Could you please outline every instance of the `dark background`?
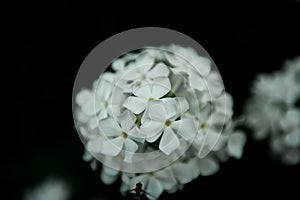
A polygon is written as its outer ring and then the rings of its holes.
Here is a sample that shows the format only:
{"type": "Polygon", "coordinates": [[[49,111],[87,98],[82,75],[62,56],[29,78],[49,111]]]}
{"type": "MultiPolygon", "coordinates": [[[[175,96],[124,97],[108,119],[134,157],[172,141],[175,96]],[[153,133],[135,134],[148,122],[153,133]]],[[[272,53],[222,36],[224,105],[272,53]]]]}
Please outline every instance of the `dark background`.
{"type": "MultiPolygon", "coordinates": [[[[108,199],[123,199],[119,193],[119,182],[109,187],[100,182],[99,171],[93,173],[88,164],[82,161],[83,145],[74,129],[71,104],[73,83],[78,69],[89,52],[102,41],[115,34],[133,28],[148,26],[164,27],[179,31],[193,38],[204,47],[214,60],[222,76],[227,91],[233,95],[235,116],[240,116],[245,101],[250,95],[249,88],[258,73],[274,71],[281,68],[284,60],[291,59],[300,54],[300,32],[299,28],[300,12],[300,2],[292,1],[264,1],[264,3],[252,1],[214,1],[204,2],[200,1],[197,6],[183,2],[178,3],[172,2],[167,7],[155,2],[145,1],[130,5],[130,9],[116,2],[112,6],[87,2],[75,3],[66,0],[49,3],[28,3],[25,9],[20,5],[22,12],[18,13],[15,27],[18,41],[13,52],[14,61],[20,76],[18,94],[17,112],[19,127],[7,135],[17,150],[8,145],[4,154],[4,172],[3,179],[11,199],[20,199],[25,189],[35,185],[50,175],[57,176],[69,181],[73,188],[73,200],[104,196],[108,199]]],[[[219,172],[213,176],[201,177],[185,186],[184,190],[174,194],[164,193],[160,199],[182,199],[188,197],[194,199],[207,197],[218,198],[226,197],[236,199],[248,197],[257,198],[264,196],[271,198],[281,195],[287,200],[298,193],[299,186],[297,182],[300,177],[299,166],[285,166],[269,158],[266,144],[262,142],[254,142],[249,136],[242,160],[232,159],[228,162],[222,164],[219,172]]]]}

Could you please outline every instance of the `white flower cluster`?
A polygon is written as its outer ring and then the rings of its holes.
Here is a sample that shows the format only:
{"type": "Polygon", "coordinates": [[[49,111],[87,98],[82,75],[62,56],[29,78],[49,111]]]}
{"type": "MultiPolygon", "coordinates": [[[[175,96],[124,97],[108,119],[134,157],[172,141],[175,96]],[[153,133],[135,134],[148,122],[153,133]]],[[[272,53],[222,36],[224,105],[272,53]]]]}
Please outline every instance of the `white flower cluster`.
{"type": "Polygon", "coordinates": [[[48,178],[39,185],[32,189],[26,191],[23,197],[24,200],[66,200],[70,199],[71,192],[70,187],[67,183],[59,179],[50,177],[52,178],[48,178]]]}
{"type": "Polygon", "coordinates": [[[92,168],[96,169],[97,162],[94,158],[95,156],[106,164],[102,166],[101,179],[106,184],[113,184],[120,176],[122,180],[121,192],[124,194],[135,187],[136,182],[141,182],[148,198],[157,199],[163,191],[174,192],[181,188],[187,183],[201,175],[206,176],[216,173],[219,168],[219,162],[225,161],[230,157],[241,158],[246,138],[243,132],[235,130],[235,126],[232,120],[233,112],[232,108],[233,104],[231,96],[225,92],[220,75],[213,70],[211,60],[198,54],[194,49],[173,45],[167,47],[155,48],[146,48],[133,53],[128,53],[112,62],[112,72],[104,72],[99,79],[94,82],[92,89],[82,89],[76,96],[77,109],[75,115],[77,126],[82,137],[86,142],[87,151],[83,159],[92,162],[92,168]],[[152,156],[152,152],[159,152],[168,158],[167,165],[151,171],[147,170],[156,165],[160,166],[159,160],[148,161],[145,171],[136,172],[131,171],[123,172],[122,165],[141,162],[152,156]],[[116,160],[122,162],[115,165],[116,160]]]}
{"type": "Polygon", "coordinates": [[[247,104],[246,109],[247,124],[253,131],[255,138],[259,140],[266,139],[269,141],[271,152],[285,164],[296,164],[300,162],[300,57],[299,57],[291,61],[287,62],[285,68],[272,74],[265,74],[259,75],[253,86],[253,96],[247,104]]]}

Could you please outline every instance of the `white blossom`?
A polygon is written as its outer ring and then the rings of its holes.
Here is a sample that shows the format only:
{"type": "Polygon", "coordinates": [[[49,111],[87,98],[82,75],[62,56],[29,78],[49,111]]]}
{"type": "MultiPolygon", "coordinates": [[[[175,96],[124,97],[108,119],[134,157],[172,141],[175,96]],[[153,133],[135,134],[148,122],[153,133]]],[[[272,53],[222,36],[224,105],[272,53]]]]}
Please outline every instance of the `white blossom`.
{"type": "MultiPolygon", "coordinates": [[[[174,45],[157,48],[149,47],[133,53],[128,53],[114,60],[111,66],[113,71],[104,73],[94,83],[91,89],[82,89],[76,96],[75,100],[77,107],[75,112],[76,126],[87,147],[87,151],[84,156],[85,161],[93,163],[92,167],[96,169],[95,159],[99,159],[103,163],[100,174],[101,180],[106,184],[113,184],[120,176],[122,181],[120,190],[123,195],[135,188],[136,183],[142,183],[145,194],[149,199],[157,199],[164,191],[175,192],[199,176],[208,176],[218,172],[221,162],[225,162],[230,157],[241,158],[246,140],[245,134],[241,131],[236,129],[236,123],[232,121],[233,109],[232,97],[225,92],[221,77],[208,57],[200,55],[193,48],[174,45]],[[167,159],[160,163],[167,163],[157,169],[151,169],[152,163],[161,161],[154,160],[149,163],[142,165],[146,170],[137,172],[129,170],[145,160],[142,155],[146,155],[150,158],[162,157],[167,159]],[[122,170],[124,166],[129,166],[126,170],[122,170]]],[[[295,136],[291,134],[285,139],[288,144],[292,145],[295,136]]]]}
{"type": "Polygon", "coordinates": [[[257,80],[254,82],[252,90],[253,91],[253,95],[246,106],[245,115],[247,118],[247,124],[253,131],[254,137],[259,140],[264,139],[269,140],[271,152],[273,155],[282,161],[287,164],[295,164],[300,162],[300,81],[300,58],[296,58],[293,60],[286,62],[284,69],[271,74],[265,74],[259,75],[257,80]]]}
{"type": "Polygon", "coordinates": [[[99,126],[100,126],[104,134],[109,139],[98,145],[101,146],[101,153],[104,153],[105,155],[114,156],[118,155],[123,148],[125,151],[125,161],[130,162],[133,155],[136,151],[138,149],[138,145],[135,140],[138,140],[139,142],[143,142],[143,136],[140,132],[135,124],[136,118],[130,111],[126,110],[118,118],[120,123],[118,123],[111,117],[104,119],[99,122],[99,126]]]}
{"type": "Polygon", "coordinates": [[[151,142],[155,141],[162,135],[159,145],[159,149],[163,152],[168,155],[180,146],[180,142],[177,135],[179,135],[186,140],[192,139],[196,134],[196,129],[191,119],[184,118],[179,120],[176,119],[188,109],[188,104],[186,100],[182,98],[164,98],[163,100],[157,101],[151,101],[146,112],[142,121],[141,131],[147,135],[146,141],[151,142]]]}
{"type": "Polygon", "coordinates": [[[70,186],[65,182],[59,179],[55,178],[51,177],[53,178],[48,178],[41,183],[35,187],[26,191],[23,197],[23,200],[66,200],[70,199],[70,194],[71,196],[70,186]]]}

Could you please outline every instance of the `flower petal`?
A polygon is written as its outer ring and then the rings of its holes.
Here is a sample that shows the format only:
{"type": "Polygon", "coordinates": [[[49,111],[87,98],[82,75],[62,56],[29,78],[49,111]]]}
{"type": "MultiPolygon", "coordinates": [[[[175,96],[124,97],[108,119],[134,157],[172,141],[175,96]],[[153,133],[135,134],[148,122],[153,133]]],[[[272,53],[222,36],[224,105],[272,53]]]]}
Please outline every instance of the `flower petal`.
{"type": "Polygon", "coordinates": [[[180,146],[180,144],[179,140],[172,129],[168,127],[166,127],[163,134],[159,145],[159,149],[164,153],[167,155],[169,155],[170,154],[180,146]]]}
{"type": "Polygon", "coordinates": [[[135,90],[133,93],[134,95],[143,99],[146,99],[147,100],[152,97],[152,85],[150,84],[145,84],[147,85],[143,85],[135,90]]]}
{"type": "Polygon", "coordinates": [[[133,113],[128,110],[125,110],[118,118],[120,124],[123,131],[127,132],[126,133],[135,125],[136,117],[133,113]]]}
{"type": "Polygon", "coordinates": [[[218,132],[211,128],[209,128],[206,132],[205,136],[200,140],[202,140],[200,146],[201,144],[200,149],[198,153],[198,157],[200,158],[204,158],[210,151],[212,151],[215,146],[220,138],[220,132],[218,132]]]}
{"type": "Polygon", "coordinates": [[[164,123],[150,120],[142,124],[140,128],[141,133],[146,135],[147,138],[145,139],[149,142],[153,142],[159,137],[162,132],[164,127],[164,123]]]}
{"type": "Polygon", "coordinates": [[[123,106],[131,111],[136,114],[140,114],[144,109],[145,111],[146,106],[148,101],[145,99],[137,97],[131,96],[127,98],[124,103],[123,106]]]}
{"type": "Polygon", "coordinates": [[[109,118],[104,119],[100,121],[99,122],[99,127],[102,133],[106,136],[120,136],[122,133],[122,131],[118,124],[113,118],[109,117],[109,118]]]}
{"type": "Polygon", "coordinates": [[[174,171],[174,173],[177,179],[180,183],[180,184],[184,184],[188,183],[197,177],[195,177],[195,172],[197,168],[192,168],[197,166],[190,167],[189,164],[190,163],[175,163],[172,167],[174,171]]]}
{"type": "Polygon", "coordinates": [[[102,151],[103,145],[102,147],[104,140],[105,142],[105,138],[101,136],[95,139],[89,140],[87,144],[87,148],[90,152],[95,153],[101,153],[102,151]]]}
{"type": "Polygon", "coordinates": [[[202,176],[208,176],[216,173],[219,169],[219,165],[216,161],[209,157],[205,157],[207,158],[200,159],[199,165],[199,169],[202,176]]]}
{"type": "Polygon", "coordinates": [[[106,166],[107,165],[102,165],[102,169],[103,173],[104,173],[111,176],[115,176],[119,174],[119,171],[110,167],[106,166]]]}
{"type": "Polygon", "coordinates": [[[209,73],[211,69],[211,62],[209,58],[200,56],[194,56],[191,62],[191,63],[195,68],[196,71],[197,69],[197,73],[198,73],[202,76],[207,76],[209,73]]]}
{"type": "Polygon", "coordinates": [[[76,95],[75,102],[78,103],[76,104],[80,106],[91,100],[93,97],[92,93],[91,91],[86,89],[83,89],[76,95]]]}
{"type": "Polygon", "coordinates": [[[103,146],[102,153],[109,156],[115,156],[119,154],[123,147],[124,140],[121,136],[116,138],[115,138],[111,140],[107,140],[107,141],[103,143],[103,146]]]}
{"type": "Polygon", "coordinates": [[[245,144],[246,140],[246,137],[244,133],[239,131],[234,133],[229,136],[228,145],[228,153],[232,156],[238,159],[240,159],[243,153],[243,148],[245,144]]]}
{"type": "Polygon", "coordinates": [[[182,136],[185,140],[189,140],[193,139],[196,135],[197,131],[193,121],[190,119],[185,119],[187,118],[180,120],[178,120],[172,123],[171,127],[175,130],[176,130],[176,133],[182,136]]]}
{"type": "MultiPolygon", "coordinates": [[[[284,140],[285,144],[290,147],[296,147],[300,146],[300,131],[299,129],[297,130],[297,129],[292,132],[285,135],[284,140]]],[[[299,121],[299,118],[298,119],[299,121]]]]}
{"type": "Polygon", "coordinates": [[[113,184],[118,178],[119,177],[117,173],[117,175],[110,175],[106,174],[102,169],[100,176],[101,179],[104,184],[109,185],[113,184]]]}
{"type": "Polygon", "coordinates": [[[153,65],[155,61],[155,59],[151,56],[150,55],[145,53],[146,54],[140,54],[136,59],[136,60],[134,64],[136,68],[137,66],[142,73],[147,73],[153,65]]]}
{"type": "Polygon", "coordinates": [[[99,79],[101,80],[99,80],[97,85],[95,89],[95,99],[96,97],[98,101],[99,100],[103,102],[106,101],[109,97],[111,93],[112,89],[112,85],[111,83],[107,81],[102,78],[99,79]]]}
{"type": "Polygon", "coordinates": [[[141,131],[136,127],[138,126],[134,126],[131,130],[127,132],[127,133],[131,139],[133,139],[135,141],[142,143],[144,143],[146,136],[146,135],[141,133],[141,131]]]}
{"type": "Polygon", "coordinates": [[[167,66],[163,63],[158,63],[158,64],[153,67],[155,68],[153,68],[147,73],[147,77],[151,78],[164,77],[168,77],[170,71],[169,70],[167,66]]]}
{"type": "Polygon", "coordinates": [[[166,121],[167,117],[167,113],[163,103],[160,101],[151,101],[148,105],[147,111],[146,115],[148,115],[149,119],[156,121],[162,122],[164,123],[166,121]]]}
{"type": "Polygon", "coordinates": [[[149,182],[148,182],[146,190],[147,192],[146,196],[150,199],[152,200],[156,199],[162,194],[163,190],[163,188],[160,183],[155,177],[151,176],[149,178],[149,182]]]}
{"type": "Polygon", "coordinates": [[[161,184],[164,189],[168,190],[172,188],[176,185],[177,182],[175,178],[171,172],[169,171],[171,170],[164,169],[162,170],[158,170],[160,171],[155,172],[155,178],[156,176],[157,180],[159,180],[161,184]]]}
{"type": "Polygon", "coordinates": [[[126,138],[124,142],[125,148],[125,150],[131,152],[136,152],[137,148],[138,150],[138,145],[133,141],[132,140],[127,138],[127,140],[126,138]]]}
{"type": "Polygon", "coordinates": [[[176,98],[178,112],[182,113],[181,114],[185,112],[189,109],[189,104],[187,100],[183,97],[176,97],[175,100],[176,98]]]}
{"type": "Polygon", "coordinates": [[[176,119],[179,114],[180,116],[180,113],[178,111],[177,105],[176,98],[164,98],[161,100],[164,104],[164,106],[166,110],[167,114],[167,119],[173,118],[175,115],[176,119]]]}
{"type": "Polygon", "coordinates": [[[105,119],[108,115],[108,113],[106,109],[105,110],[101,110],[97,116],[97,119],[100,120],[105,119]]]}
{"type": "Polygon", "coordinates": [[[203,78],[197,73],[192,70],[191,71],[189,74],[189,82],[192,88],[196,89],[200,91],[203,91],[207,89],[206,86],[206,84],[203,78]]]}
{"type": "Polygon", "coordinates": [[[167,84],[167,86],[161,84],[154,83],[152,84],[151,97],[153,97],[151,98],[158,99],[162,97],[167,94],[170,90],[170,88],[167,84]]]}

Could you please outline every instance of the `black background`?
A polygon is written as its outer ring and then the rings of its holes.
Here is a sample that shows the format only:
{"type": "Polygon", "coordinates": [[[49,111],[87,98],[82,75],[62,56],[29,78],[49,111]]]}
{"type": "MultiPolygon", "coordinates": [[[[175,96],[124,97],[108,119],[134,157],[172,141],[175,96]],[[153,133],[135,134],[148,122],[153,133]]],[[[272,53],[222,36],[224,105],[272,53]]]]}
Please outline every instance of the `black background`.
{"type": "MultiPolygon", "coordinates": [[[[120,181],[109,187],[100,182],[99,171],[93,173],[88,164],[82,161],[83,145],[74,129],[71,104],[73,83],[78,69],[89,52],[102,41],[115,34],[133,28],[151,26],[170,28],[181,32],[193,38],[203,46],[214,60],[222,76],[227,91],[233,95],[235,116],[240,116],[245,101],[250,95],[249,88],[257,73],[270,72],[281,68],[284,60],[291,59],[300,54],[300,32],[299,28],[300,12],[300,2],[292,1],[264,1],[264,3],[251,1],[214,1],[204,2],[200,1],[198,5],[193,5],[186,2],[170,3],[166,6],[150,1],[133,4],[126,8],[116,2],[111,7],[100,3],[75,3],[66,0],[49,3],[33,3],[25,5],[30,9],[19,8],[24,11],[17,14],[17,21],[14,25],[17,30],[17,43],[13,56],[20,78],[21,87],[17,92],[18,96],[17,111],[19,127],[9,134],[10,140],[19,149],[16,154],[10,145],[5,150],[13,154],[4,153],[4,182],[12,199],[20,199],[25,189],[37,184],[49,175],[57,176],[69,181],[73,189],[72,199],[89,199],[93,197],[105,197],[109,199],[122,199],[119,190],[120,181]]],[[[249,136],[242,160],[233,159],[221,165],[220,171],[213,176],[201,177],[185,186],[184,190],[174,194],[164,193],[160,199],[178,199],[187,198],[198,199],[210,197],[215,198],[229,198],[238,199],[247,197],[256,198],[263,196],[271,198],[281,195],[286,199],[298,194],[299,166],[285,166],[269,158],[265,142],[254,142],[249,136]]]]}

